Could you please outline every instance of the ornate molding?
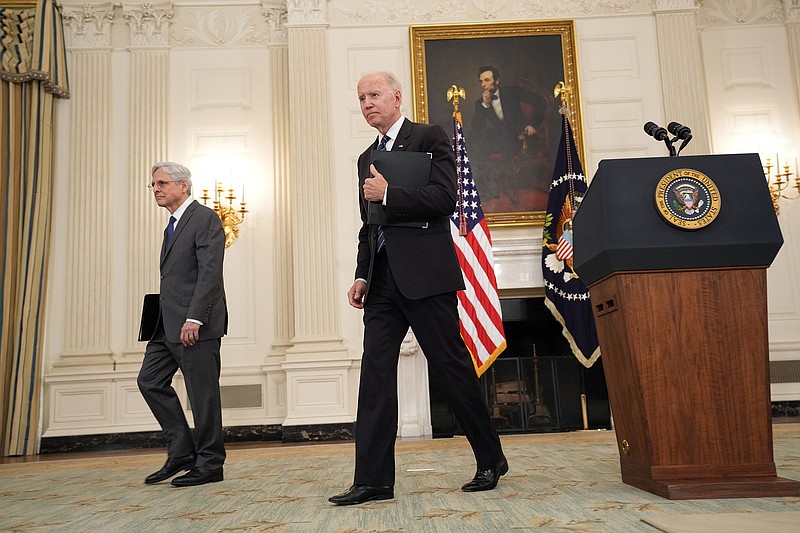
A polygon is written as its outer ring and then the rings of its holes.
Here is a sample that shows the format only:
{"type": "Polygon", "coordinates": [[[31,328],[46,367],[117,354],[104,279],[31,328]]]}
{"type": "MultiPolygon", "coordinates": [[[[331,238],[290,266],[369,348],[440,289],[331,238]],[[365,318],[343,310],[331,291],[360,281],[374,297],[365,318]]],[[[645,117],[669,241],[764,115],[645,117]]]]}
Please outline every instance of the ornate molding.
{"type": "Polygon", "coordinates": [[[174,13],[172,3],[159,3],[155,4],[147,3],[138,4],[122,3],[122,14],[128,22],[130,29],[130,45],[141,47],[166,47],[169,43],[169,25],[174,13]]]}
{"type": "Polygon", "coordinates": [[[416,354],[420,349],[416,338],[411,329],[410,328],[404,338],[400,348],[400,356],[412,356],[416,354]]]}
{"type": "Polygon", "coordinates": [[[473,6],[484,14],[484,18],[488,20],[497,18],[497,12],[501,10],[505,7],[507,0],[472,0],[473,6]]]}
{"type": "Polygon", "coordinates": [[[100,4],[64,5],[61,10],[65,22],[71,31],[70,49],[111,47],[111,29],[114,16],[114,5],[110,2],[100,4]]]}
{"type": "Polygon", "coordinates": [[[327,8],[328,0],[287,0],[287,20],[289,25],[326,25],[328,22],[328,17],[327,8]]]}
{"type": "Polygon", "coordinates": [[[268,26],[269,36],[270,42],[278,42],[283,43],[287,42],[287,31],[286,27],[288,20],[288,11],[283,2],[277,2],[262,2],[262,14],[265,19],[268,26]]]}
{"type": "Polygon", "coordinates": [[[701,0],[651,0],[652,9],[656,13],[674,11],[685,11],[698,9],[701,0]]]}
{"type": "Polygon", "coordinates": [[[172,39],[178,46],[193,45],[226,46],[244,43],[251,44],[261,44],[267,42],[269,31],[265,28],[259,28],[250,22],[250,15],[243,11],[235,12],[215,9],[205,14],[199,13],[192,14],[188,24],[173,32],[172,39]]]}
{"type": "Polygon", "coordinates": [[[800,0],[784,0],[786,21],[794,23],[796,22],[800,22],[800,0]]]}
{"type": "MultiPolygon", "coordinates": [[[[756,24],[770,24],[781,23],[785,20],[782,0],[704,0],[698,14],[698,26],[722,26],[756,24]]],[[[792,0],[787,0],[787,9],[792,0]]]]}
{"type": "MultiPolygon", "coordinates": [[[[331,13],[346,23],[369,23],[380,24],[444,22],[459,22],[468,20],[468,13],[461,0],[447,0],[437,5],[431,6],[428,2],[418,6],[412,0],[399,0],[390,4],[380,0],[370,0],[366,3],[360,2],[355,3],[351,0],[331,0],[331,13]]],[[[473,0],[484,4],[493,15],[503,7],[498,2],[504,5],[507,0],[473,0]]]]}
{"type": "Polygon", "coordinates": [[[561,17],[592,16],[606,14],[625,14],[634,12],[635,8],[640,4],[640,0],[596,0],[592,1],[580,0],[560,0],[556,2],[549,0],[519,0],[512,8],[512,12],[515,16],[520,17],[539,19],[561,17]]]}

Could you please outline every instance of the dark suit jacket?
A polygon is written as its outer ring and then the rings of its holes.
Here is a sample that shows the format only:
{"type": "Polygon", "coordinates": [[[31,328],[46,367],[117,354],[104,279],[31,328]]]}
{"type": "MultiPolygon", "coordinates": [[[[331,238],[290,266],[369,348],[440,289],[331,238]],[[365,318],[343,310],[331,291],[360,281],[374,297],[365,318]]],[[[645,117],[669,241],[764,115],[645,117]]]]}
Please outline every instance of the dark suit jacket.
{"type": "MultiPolygon", "coordinates": [[[[432,168],[429,186],[414,188],[388,185],[386,210],[389,215],[401,213],[428,220],[428,228],[417,228],[384,226],[386,254],[396,283],[404,297],[414,300],[465,288],[450,231],[450,217],[455,209],[457,181],[454,156],[448,136],[440,126],[415,123],[405,119],[393,144],[392,151],[404,151],[432,152],[432,168]]],[[[377,228],[367,224],[367,203],[363,196],[363,182],[370,174],[371,152],[377,148],[377,141],[359,156],[358,165],[361,224],[355,277],[366,279],[370,283],[377,228]]]]}
{"type": "Polygon", "coordinates": [[[160,296],[161,316],[167,341],[180,343],[180,329],[188,317],[203,322],[200,331],[200,341],[223,337],[227,331],[227,312],[223,280],[224,234],[220,219],[214,211],[192,200],[180,219],[169,243],[162,245],[160,265],[161,280],[160,285],[160,296]]]}
{"type": "Polygon", "coordinates": [[[487,151],[507,152],[516,153],[519,149],[520,144],[517,138],[527,124],[539,130],[545,115],[547,103],[541,96],[521,88],[513,86],[500,86],[499,97],[504,117],[501,122],[493,107],[485,108],[480,98],[475,104],[475,112],[471,124],[473,132],[469,139],[483,145],[487,151]]]}

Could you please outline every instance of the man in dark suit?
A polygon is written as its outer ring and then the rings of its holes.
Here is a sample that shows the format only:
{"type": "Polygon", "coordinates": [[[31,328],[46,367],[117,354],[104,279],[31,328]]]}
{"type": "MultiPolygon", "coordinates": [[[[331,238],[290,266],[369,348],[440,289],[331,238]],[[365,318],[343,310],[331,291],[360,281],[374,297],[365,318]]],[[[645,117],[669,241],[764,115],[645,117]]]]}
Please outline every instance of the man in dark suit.
{"type": "Polygon", "coordinates": [[[348,505],[393,498],[395,475],[394,446],[398,421],[397,386],[397,367],[401,343],[410,326],[472,447],[477,463],[477,471],[473,479],[461,488],[465,491],[492,490],[508,469],[498,436],[492,424],[471,358],[460,336],[457,307],[457,291],[465,288],[450,232],[450,219],[456,203],[456,175],[454,155],[447,135],[440,126],[413,123],[402,116],[400,110],[402,98],[400,83],[392,73],[378,72],[363,76],[358,84],[358,95],[363,116],[381,135],[358,159],[358,169],[361,188],[360,207],[362,226],[360,230],[355,281],[348,293],[349,305],[364,310],[365,331],[355,436],[356,456],[354,483],[348,490],[328,499],[333,504],[348,505]],[[433,155],[429,185],[418,188],[390,185],[371,163],[373,150],[428,152],[433,155]],[[427,223],[414,227],[369,225],[367,221],[367,202],[378,202],[389,216],[404,214],[427,223]]]}
{"type": "Polygon", "coordinates": [[[151,188],[158,205],[167,209],[172,215],[166,230],[160,257],[160,314],[155,332],[148,343],[137,382],[143,396],[160,425],[167,440],[168,459],[162,468],[145,479],[147,485],[163,481],[186,469],[190,472],[171,481],[173,486],[193,486],[223,480],[223,465],[226,455],[223,442],[219,381],[221,337],[227,332],[227,312],[223,280],[224,234],[220,219],[215,212],[191,199],[192,182],[189,170],[178,163],[164,162],[153,165],[151,188]],[[188,425],[179,400],[171,384],[174,375],[180,367],[183,374],[195,424],[194,437],[188,425]]]}
{"type": "Polygon", "coordinates": [[[517,203],[517,190],[533,185],[524,183],[525,178],[532,178],[528,173],[521,173],[520,169],[530,157],[542,156],[541,151],[546,150],[542,130],[547,104],[541,96],[520,87],[501,85],[500,72],[496,67],[488,65],[479,67],[479,79],[482,91],[481,98],[476,101],[470,137],[473,170],[482,199],[489,200],[506,194],[513,203],[517,203]]]}

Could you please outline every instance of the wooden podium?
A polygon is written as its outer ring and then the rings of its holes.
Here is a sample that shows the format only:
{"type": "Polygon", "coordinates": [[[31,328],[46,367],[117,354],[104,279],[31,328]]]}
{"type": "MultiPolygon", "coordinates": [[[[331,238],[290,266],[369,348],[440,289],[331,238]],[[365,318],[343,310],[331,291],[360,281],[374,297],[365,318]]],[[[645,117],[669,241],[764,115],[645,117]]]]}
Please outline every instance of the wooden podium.
{"type": "Polygon", "coordinates": [[[611,160],[602,161],[573,221],[575,270],[590,290],[616,433],[623,482],[669,499],[800,496],[800,483],[776,476],[772,443],[766,290],[766,271],[783,242],[758,156],[754,154],[611,160]]]}

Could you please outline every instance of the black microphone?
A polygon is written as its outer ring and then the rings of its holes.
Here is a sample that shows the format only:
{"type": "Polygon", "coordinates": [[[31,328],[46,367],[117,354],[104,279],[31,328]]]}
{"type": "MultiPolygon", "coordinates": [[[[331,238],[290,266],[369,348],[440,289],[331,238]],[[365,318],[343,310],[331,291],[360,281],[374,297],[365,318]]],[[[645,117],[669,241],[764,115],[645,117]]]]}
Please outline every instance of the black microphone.
{"type": "Polygon", "coordinates": [[[668,140],[668,134],[667,130],[659,126],[653,122],[648,122],[644,124],[644,130],[648,135],[653,137],[659,141],[664,141],[668,140]]]}
{"type": "Polygon", "coordinates": [[[687,140],[687,141],[691,139],[692,135],[690,128],[679,123],[675,122],[670,122],[667,127],[668,131],[677,137],[678,139],[687,140]]]}

